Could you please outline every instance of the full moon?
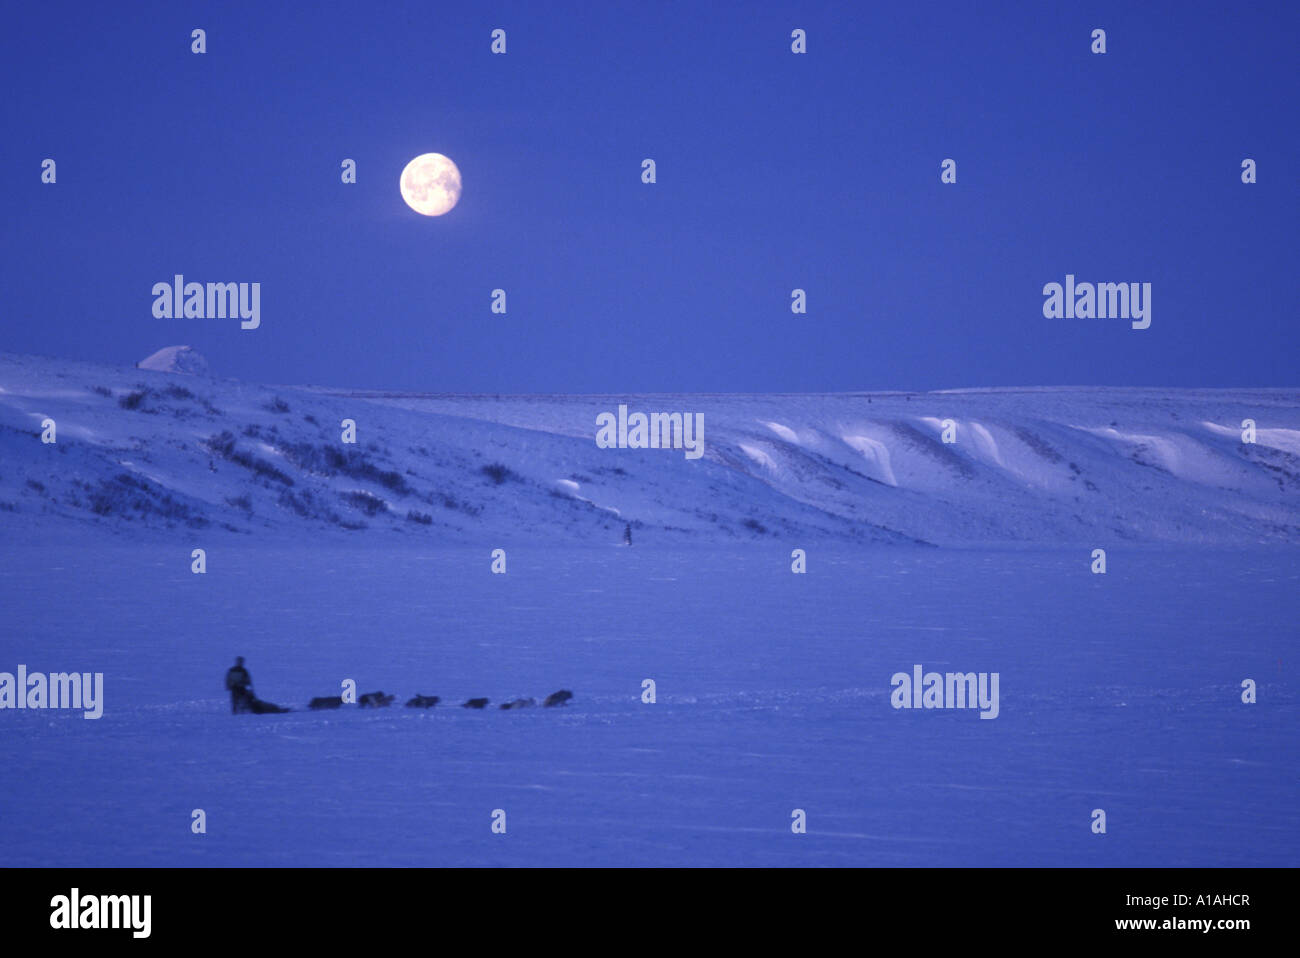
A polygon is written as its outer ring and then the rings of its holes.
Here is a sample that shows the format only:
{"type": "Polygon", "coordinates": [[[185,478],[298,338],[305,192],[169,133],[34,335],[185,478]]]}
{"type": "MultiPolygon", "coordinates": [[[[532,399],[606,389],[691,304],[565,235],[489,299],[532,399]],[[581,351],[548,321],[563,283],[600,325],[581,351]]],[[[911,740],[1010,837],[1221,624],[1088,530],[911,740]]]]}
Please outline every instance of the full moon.
{"type": "Polygon", "coordinates": [[[405,167],[400,177],[400,190],[404,200],[415,211],[427,216],[436,216],[448,213],[456,204],[461,194],[462,186],[460,173],[454,162],[444,155],[437,153],[426,153],[412,159],[405,167]]]}

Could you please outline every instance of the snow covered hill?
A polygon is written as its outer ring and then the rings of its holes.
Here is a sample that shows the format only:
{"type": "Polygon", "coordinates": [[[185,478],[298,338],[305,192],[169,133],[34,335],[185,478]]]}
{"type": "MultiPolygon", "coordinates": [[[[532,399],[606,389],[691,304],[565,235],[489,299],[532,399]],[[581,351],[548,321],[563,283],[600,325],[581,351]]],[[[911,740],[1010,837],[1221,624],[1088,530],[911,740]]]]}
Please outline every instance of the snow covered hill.
{"type": "Polygon", "coordinates": [[[3,710],[0,861],[27,866],[570,865],[1288,866],[1299,847],[1294,649],[1300,532],[1300,395],[1292,391],[1053,389],[846,395],[412,396],[259,385],[198,375],[0,355],[0,670],[101,672],[103,717],[89,722],[72,710],[3,710]],[[891,676],[918,667],[999,674],[997,721],[962,710],[895,710],[891,676]],[[596,417],[619,409],[703,415],[703,451],[599,448],[596,417]],[[437,709],[304,709],[350,680],[362,691],[442,696],[437,709]],[[246,656],[260,697],[295,709],[288,714],[231,716],[222,678],[236,655],[246,656]],[[457,702],[543,696],[561,687],[575,692],[565,709],[462,710],[457,702]],[[790,550],[807,546],[810,575],[791,575],[790,550]],[[196,806],[217,823],[200,838],[188,829],[196,806]],[[491,574],[489,553],[507,547],[510,575],[491,574]],[[1090,549],[1108,549],[1108,575],[1090,574],[1090,549]],[[488,827],[494,809],[509,809],[509,839],[488,827]],[[1110,815],[1111,836],[1091,832],[1093,808],[1110,815]],[[208,549],[208,575],[190,573],[195,547],[208,549]],[[794,808],[807,810],[808,834],[790,833],[794,808]],[[1256,443],[1242,443],[1242,420],[1254,419],[1256,443]],[[1245,678],[1258,685],[1258,704],[1242,700],[1245,678]]]}
{"type": "Polygon", "coordinates": [[[0,354],[0,529],[12,534],[51,535],[97,527],[113,534],[148,534],[184,528],[264,536],[372,537],[377,534],[440,542],[614,544],[630,525],[634,543],[769,542],[789,548],[810,541],[934,545],[1166,543],[1229,545],[1300,542],[1300,391],[1059,388],[807,395],[472,396],[394,394],[252,384],[203,376],[0,354]],[[601,449],[595,442],[597,416],[624,403],[630,411],[704,414],[704,455],[691,460],[679,449],[601,449]],[[1256,442],[1242,442],[1243,420],[1254,420],[1256,442]],[[355,421],[356,444],[342,442],[346,419],[355,421]]]}
{"type": "Polygon", "coordinates": [[[136,364],[137,368],[152,371],[205,376],[211,374],[206,359],[191,346],[181,345],[162,348],[136,364]]]}

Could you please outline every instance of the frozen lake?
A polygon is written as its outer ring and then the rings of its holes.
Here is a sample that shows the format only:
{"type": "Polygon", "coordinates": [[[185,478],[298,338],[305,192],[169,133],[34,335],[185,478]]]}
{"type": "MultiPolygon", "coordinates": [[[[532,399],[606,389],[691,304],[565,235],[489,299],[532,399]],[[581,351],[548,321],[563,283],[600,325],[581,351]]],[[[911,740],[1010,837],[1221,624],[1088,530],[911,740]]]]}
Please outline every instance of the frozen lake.
{"type": "Polygon", "coordinates": [[[1295,866],[1300,848],[1296,627],[1300,588],[1297,550],[1111,550],[1107,575],[1091,575],[1087,550],[982,551],[808,546],[808,575],[791,574],[788,544],[684,551],[620,548],[508,549],[508,574],[490,574],[490,548],[274,547],[206,535],[208,574],[189,573],[189,545],[6,546],[0,573],[0,670],[104,672],[104,718],[54,711],[5,712],[0,740],[0,858],[8,865],[129,866],[198,865],[951,865],[1295,866]],[[1000,673],[1000,716],[988,722],[974,710],[894,710],[889,678],[920,663],[926,670],[1000,673]],[[245,656],[260,697],[300,709],[312,696],[338,694],[341,679],[397,694],[399,708],[231,717],[221,678],[237,654],[245,656]],[[573,689],[570,707],[499,712],[498,701],[573,689]],[[399,707],[416,692],[443,696],[429,712],[399,707]],[[1257,681],[1259,704],[1242,705],[1240,682],[1257,681]],[[190,834],[191,809],[207,812],[207,834],[190,834]],[[454,706],[473,695],[493,700],[484,713],[454,706]],[[791,811],[806,810],[807,835],[791,834],[791,811]],[[1108,833],[1092,835],[1090,812],[1105,809],[1108,833]],[[642,680],[657,682],[657,703],[641,703],[642,680]],[[491,833],[493,809],[506,811],[507,834],[491,833]]]}

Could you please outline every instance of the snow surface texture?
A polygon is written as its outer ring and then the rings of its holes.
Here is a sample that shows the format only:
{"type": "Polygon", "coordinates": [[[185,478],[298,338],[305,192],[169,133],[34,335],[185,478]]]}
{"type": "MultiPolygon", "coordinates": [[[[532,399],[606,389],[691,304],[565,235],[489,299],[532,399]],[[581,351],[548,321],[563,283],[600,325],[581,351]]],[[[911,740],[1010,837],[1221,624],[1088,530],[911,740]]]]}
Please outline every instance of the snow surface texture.
{"type": "Polygon", "coordinates": [[[1300,599],[1295,505],[1300,401],[1295,393],[1065,389],[855,396],[449,397],[352,395],[0,355],[0,670],[104,672],[104,718],[63,711],[0,710],[0,860],[13,865],[1295,865],[1300,852],[1295,625],[1300,599]],[[622,402],[634,410],[704,412],[706,455],[595,448],[595,415],[622,402]],[[1000,716],[987,722],[974,710],[893,710],[890,677],[917,664],[933,670],[1000,673],[1000,716]],[[220,680],[236,655],[245,655],[259,697],[298,709],[286,715],[232,716],[220,680]],[[302,712],[310,697],[337,695],[343,679],[398,695],[399,708],[302,712]],[[501,701],[574,689],[566,708],[499,711],[501,701]],[[443,697],[433,710],[400,708],[416,692],[443,697]],[[1241,448],[1241,419],[1257,420],[1260,443],[1241,448]],[[339,443],[341,419],[357,420],[358,446],[339,443]],[[790,574],[790,551],[807,549],[808,574],[790,574]],[[1107,548],[1107,575],[1089,572],[1094,547],[1107,548]],[[208,573],[191,574],[191,549],[207,549],[208,573]],[[490,573],[495,547],[507,549],[508,573],[490,573]],[[1240,702],[1244,678],[1258,682],[1258,704],[1240,702]],[[44,418],[57,421],[57,444],[39,442],[44,418]],[[808,834],[791,834],[792,810],[807,812],[808,834]],[[945,418],[957,421],[958,443],[938,441],[945,418]],[[492,699],[486,712],[455,707],[475,695],[492,699]],[[493,809],[507,812],[507,834],[491,833],[493,809]],[[193,809],[207,813],[207,834],[190,832],[193,809]],[[1107,811],[1107,834],[1090,831],[1095,808],[1107,811]],[[642,703],[643,680],[657,682],[657,702],[642,703]]]}

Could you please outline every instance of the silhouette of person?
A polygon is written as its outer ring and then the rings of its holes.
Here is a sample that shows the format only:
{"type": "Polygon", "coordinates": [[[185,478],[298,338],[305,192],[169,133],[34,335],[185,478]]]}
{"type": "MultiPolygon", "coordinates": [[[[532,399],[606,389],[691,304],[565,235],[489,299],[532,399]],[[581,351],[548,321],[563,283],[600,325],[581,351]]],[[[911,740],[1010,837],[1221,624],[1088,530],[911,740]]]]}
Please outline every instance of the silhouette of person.
{"type": "Polygon", "coordinates": [[[225,679],[226,688],[230,691],[232,714],[249,711],[253,697],[250,674],[244,667],[244,658],[240,656],[233,667],[228,670],[225,679]]]}

